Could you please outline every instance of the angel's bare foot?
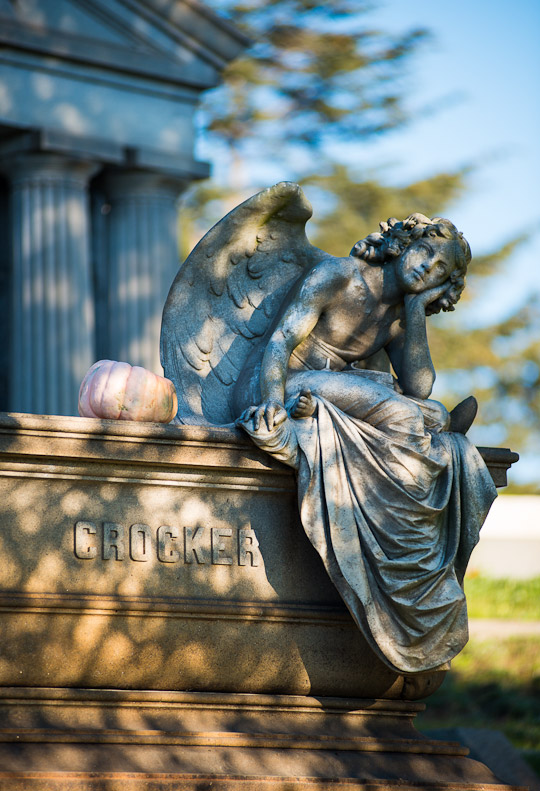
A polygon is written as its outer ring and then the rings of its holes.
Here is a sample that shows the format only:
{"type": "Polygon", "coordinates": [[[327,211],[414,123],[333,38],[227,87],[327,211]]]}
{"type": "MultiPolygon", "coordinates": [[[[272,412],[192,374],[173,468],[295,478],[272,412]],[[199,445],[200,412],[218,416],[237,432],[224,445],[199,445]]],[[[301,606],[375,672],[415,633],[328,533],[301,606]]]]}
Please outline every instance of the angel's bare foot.
{"type": "Polygon", "coordinates": [[[309,389],[303,389],[294,402],[290,410],[290,416],[295,419],[300,419],[310,417],[315,413],[317,406],[316,402],[309,389]]]}
{"type": "Polygon", "coordinates": [[[458,432],[464,434],[468,431],[476,416],[478,408],[478,403],[474,396],[469,396],[450,411],[450,425],[449,430],[453,432],[458,432]]]}

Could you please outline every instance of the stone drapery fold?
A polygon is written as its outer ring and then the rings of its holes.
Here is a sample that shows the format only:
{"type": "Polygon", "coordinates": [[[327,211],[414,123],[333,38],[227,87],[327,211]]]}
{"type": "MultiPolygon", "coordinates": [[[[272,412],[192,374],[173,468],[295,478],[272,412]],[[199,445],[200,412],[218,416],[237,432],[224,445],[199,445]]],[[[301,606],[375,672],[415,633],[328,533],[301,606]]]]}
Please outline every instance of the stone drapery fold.
{"type": "Polygon", "coordinates": [[[424,438],[385,432],[367,422],[350,416],[327,401],[317,397],[317,410],[313,418],[287,419],[269,432],[263,420],[256,432],[251,420],[240,424],[260,448],[297,469],[299,510],[304,530],[320,556],[329,575],[373,651],[391,668],[407,675],[441,667],[459,653],[468,640],[467,611],[462,585],[467,563],[496,492],[491,477],[478,451],[463,435],[426,428],[424,438]]]}

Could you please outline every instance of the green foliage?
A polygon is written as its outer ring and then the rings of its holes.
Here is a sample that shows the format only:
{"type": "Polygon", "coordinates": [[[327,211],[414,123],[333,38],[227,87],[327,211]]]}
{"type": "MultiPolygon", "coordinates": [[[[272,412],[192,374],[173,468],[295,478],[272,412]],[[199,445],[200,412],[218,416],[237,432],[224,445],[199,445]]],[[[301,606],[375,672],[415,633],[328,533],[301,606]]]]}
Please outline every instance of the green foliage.
{"type": "Polygon", "coordinates": [[[540,577],[527,580],[499,579],[471,575],[465,578],[465,591],[467,598],[469,618],[485,618],[527,620],[540,620],[540,577]]]}
{"type": "Polygon", "coordinates": [[[255,43],[247,54],[230,65],[225,72],[225,86],[209,95],[207,128],[231,146],[240,145],[253,138],[274,155],[290,154],[290,146],[298,145],[319,146],[329,136],[355,138],[379,133],[399,125],[406,120],[397,83],[403,64],[426,32],[418,29],[396,37],[365,27],[366,6],[353,0],[333,0],[331,7],[307,0],[247,0],[240,2],[224,1],[217,4],[221,12],[226,11],[255,43]],[[284,152],[281,144],[285,139],[289,150],[284,152]]]}
{"type": "MultiPolygon", "coordinates": [[[[229,16],[253,40],[253,46],[225,70],[225,84],[207,94],[201,121],[220,160],[221,180],[191,190],[182,215],[182,251],[185,255],[209,227],[234,206],[258,190],[282,178],[300,181],[317,204],[316,219],[309,225],[312,242],[336,255],[346,255],[356,241],[377,228],[379,222],[393,216],[403,218],[415,210],[431,216],[447,215],[468,188],[469,169],[437,174],[404,187],[389,183],[376,170],[364,174],[338,163],[335,156],[341,144],[392,131],[409,122],[402,98],[407,89],[407,67],[428,35],[425,30],[406,30],[406,18],[402,34],[390,36],[369,26],[369,5],[353,0],[335,0],[330,5],[310,0],[206,0],[213,8],[229,16]]],[[[502,271],[513,252],[527,236],[524,232],[488,254],[474,256],[457,320],[442,315],[430,318],[429,335],[434,364],[445,391],[437,396],[451,406],[473,391],[481,406],[475,426],[490,429],[479,444],[504,444],[522,452],[540,447],[540,301],[533,301],[505,320],[480,329],[474,325],[474,301],[490,277],[502,271]]],[[[536,491],[533,482],[524,491],[536,491]]]]}
{"type": "Polygon", "coordinates": [[[319,217],[314,218],[315,233],[312,242],[335,255],[347,255],[354,242],[377,229],[379,222],[390,217],[405,218],[414,210],[434,217],[442,207],[457,200],[466,190],[466,171],[439,174],[431,178],[400,187],[386,185],[374,178],[360,181],[353,179],[351,172],[343,165],[335,164],[328,175],[317,174],[306,177],[301,183],[307,187],[313,186],[333,196],[333,205],[331,210],[319,217]]]}
{"type": "Polygon", "coordinates": [[[540,710],[540,639],[523,637],[483,641],[471,640],[460,655],[453,661],[451,670],[440,689],[426,701],[428,710],[418,718],[417,724],[420,730],[462,726],[502,730],[514,746],[522,750],[533,751],[533,759],[540,755],[540,720],[538,714],[540,710]]]}

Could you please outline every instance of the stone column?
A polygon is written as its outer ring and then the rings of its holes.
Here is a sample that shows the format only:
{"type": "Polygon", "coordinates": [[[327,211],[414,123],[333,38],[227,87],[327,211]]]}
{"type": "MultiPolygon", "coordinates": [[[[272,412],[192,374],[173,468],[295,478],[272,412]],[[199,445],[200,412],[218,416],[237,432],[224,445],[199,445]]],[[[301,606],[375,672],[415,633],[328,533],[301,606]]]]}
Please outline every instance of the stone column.
{"type": "Polygon", "coordinates": [[[178,246],[178,197],[187,184],[180,179],[149,172],[135,171],[108,173],[102,184],[107,200],[107,307],[106,316],[98,310],[98,321],[108,321],[107,338],[107,357],[142,366],[162,375],[159,358],[159,336],[164,302],[179,265],[178,246]]]}
{"type": "Polygon", "coordinates": [[[77,414],[78,389],[82,378],[94,359],[94,314],[92,280],[90,269],[87,183],[96,165],[55,154],[28,153],[16,155],[11,162],[4,161],[2,168],[11,180],[12,294],[10,379],[9,409],[15,411],[48,414],[77,414]]]}

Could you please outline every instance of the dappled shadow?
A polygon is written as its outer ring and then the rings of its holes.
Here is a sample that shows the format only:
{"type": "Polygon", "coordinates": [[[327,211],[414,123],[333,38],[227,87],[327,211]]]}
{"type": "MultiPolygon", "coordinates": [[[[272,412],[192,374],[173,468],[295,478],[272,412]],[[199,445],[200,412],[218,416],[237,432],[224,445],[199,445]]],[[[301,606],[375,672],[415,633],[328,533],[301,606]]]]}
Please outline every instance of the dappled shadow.
{"type": "Polygon", "coordinates": [[[90,189],[92,208],[92,247],[96,324],[96,359],[105,358],[125,360],[134,365],[140,365],[160,374],[162,370],[159,357],[159,342],[162,311],[171,284],[178,270],[179,263],[177,249],[178,217],[177,198],[183,187],[183,182],[170,176],[108,168],[91,182],[90,189]]]}
{"type": "Polygon", "coordinates": [[[436,728],[467,726],[477,728],[495,728],[502,731],[519,748],[526,750],[538,750],[540,698],[540,667],[538,661],[540,644],[537,637],[521,637],[517,636],[487,640],[472,639],[455,662],[442,687],[431,697],[426,711],[421,718],[421,730],[436,728]]]}
{"type": "MultiPolygon", "coordinates": [[[[104,141],[104,156],[116,153],[110,143],[151,146],[175,154],[186,150],[190,154],[193,140],[192,119],[192,100],[176,90],[182,78],[195,78],[198,90],[215,81],[216,70],[189,46],[179,46],[174,28],[177,20],[165,35],[160,25],[156,28],[146,20],[143,27],[139,13],[128,12],[120,17],[110,8],[106,14],[89,4],[59,2],[48,5],[33,3],[1,3],[1,17],[6,35],[10,33],[14,41],[22,40],[34,56],[32,64],[13,55],[4,62],[0,107],[2,118],[15,126],[40,127],[45,123],[48,130],[104,141]],[[188,105],[185,112],[178,112],[182,104],[188,105]],[[122,79],[117,76],[120,68],[122,79]]],[[[197,33],[208,36],[213,27],[209,24],[197,33]]]]}
{"type": "MultiPolygon", "coordinates": [[[[10,328],[11,308],[10,304],[11,286],[11,241],[7,232],[8,225],[5,221],[2,244],[0,248],[0,333],[2,338],[6,339],[10,338],[10,328]]],[[[7,408],[9,383],[9,364],[10,360],[9,349],[9,343],[4,342],[0,348],[0,410],[7,408]]],[[[7,220],[9,208],[9,186],[4,177],[0,176],[0,217],[7,220]]]]}
{"type": "Polygon", "coordinates": [[[1,437],[5,472],[0,509],[6,529],[1,538],[0,592],[4,611],[0,679],[2,685],[252,692],[335,695],[383,695],[397,679],[373,655],[346,611],[298,521],[294,475],[230,431],[200,432],[200,439],[186,439],[190,430],[148,425],[25,416],[3,420],[1,437]]]}
{"type": "MultiPolygon", "coordinates": [[[[0,418],[2,545],[0,571],[1,642],[0,699],[6,728],[18,743],[1,747],[2,765],[17,772],[30,765],[34,771],[115,771],[381,779],[437,779],[437,771],[457,781],[487,776],[449,748],[435,753],[409,723],[419,705],[389,702],[390,711],[362,717],[325,696],[381,697],[388,693],[396,677],[378,664],[339,599],[297,518],[295,481],[291,472],[256,449],[238,433],[222,429],[189,428],[27,415],[0,418]],[[307,697],[299,708],[285,693],[307,697]],[[369,749],[345,741],[368,738],[369,749]],[[391,741],[416,745],[398,749],[391,741]],[[260,692],[278,696],[261,701],[260,692]],[[199,692],[190,702],[188,690],[199,692]]],[[[366,699],[362,704],[368,711],[379,705],[366,699]]]]}
{"type": "Polygon", "coordinates": [[[0,3],[0,21],[10,54],[2,59],[0,93],[2,166],[12,185],[10,205],[2,200],[3,187],[0,183],[0,215],[5,233],[1,257],[7,249],[7,237],[12,236],[15,245],[6,268],[0,260],[0,285],[13,273],[13,293],[2,289],[1,313],[4,336],[10,335],[13,348],[10,360],[4,352],[2,370],[10,372],[11,393],[7,393],[6,378],[0,379],[0,408],[51,414],[77,414],[77,391],[84,373],[97,358],[114,356],[159,372],[159,321],[167,290],[178,267],[176,199],[191,179],[207,175],[207,165],[194,161],[193,103],[202,89],[216,83],[217,69],[197,50],[178,42],[178,29],[195,24],[197,40],[211,36],[214,49],[219,38],[231,58],[241,42],[199,11],[162,11],[170,23],[150,21],[137,8],[101,11],[91,3],[0,3]],[[101,197],[98,184],[90,178],[102,169],[117,173],[135,171],[157,182],[130,201],[128,222],[123,222],[120,202],[108,192],[89,223],[87,186],[97,201],[101,197]],[[104,242],[97,220],[102,218],[109,239],[104,242]],[[8,323],[5,311],[8,302],[15,314],[8,323]],[[105,295],[101,292],[103,273],[107,278],[105,295]],[[186,79],[194,90],[185,92],[186,79]],[[102,208],[109,210],[107,217],[99,215],[102,208]],[[91,243],[93,262],[87,262],[91,243]]]}
{"type": "Polygon", "coordinates": [[[456,661],[444,684],[430,699],[425,712],[420,717],[418,725],[422,732],[438,739],[455,739],[470,749],[472,757],[485,762],[504,782],[540,788],[540,762],[539,721],[540,701],[539,642],[537,637],[511,637],[488,641],[473,638],[456,661]]]}

